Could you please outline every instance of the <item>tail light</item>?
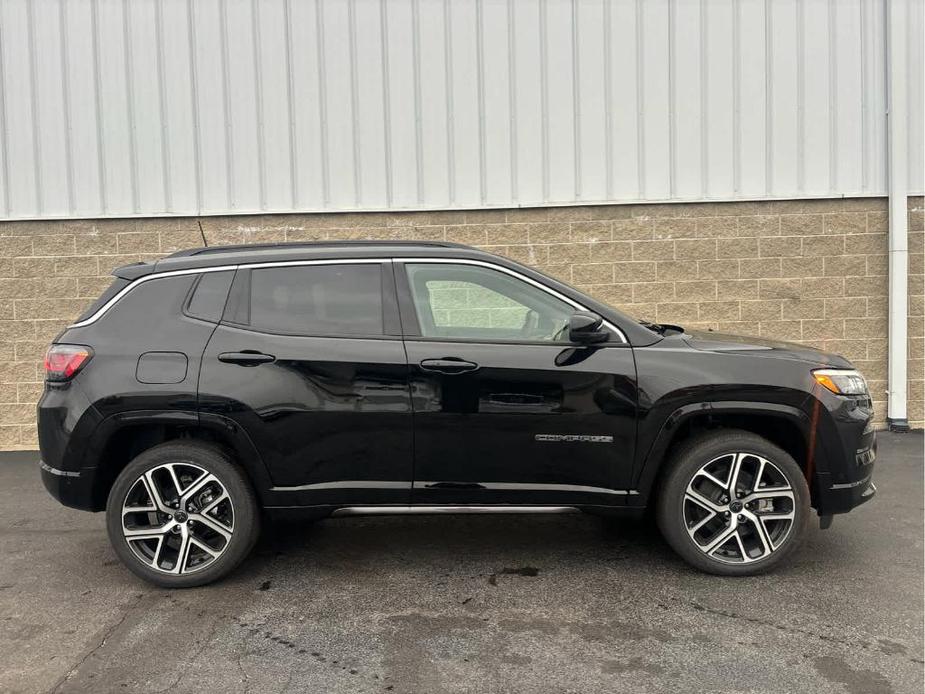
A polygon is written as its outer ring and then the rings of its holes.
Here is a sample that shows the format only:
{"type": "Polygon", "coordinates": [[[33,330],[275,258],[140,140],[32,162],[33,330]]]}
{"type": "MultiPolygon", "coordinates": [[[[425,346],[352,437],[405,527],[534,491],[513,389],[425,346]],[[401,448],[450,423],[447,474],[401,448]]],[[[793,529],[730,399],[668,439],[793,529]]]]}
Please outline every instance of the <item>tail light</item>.
{"type": "Polygon", "coordinates": [[[83,345],[53,344],[47,350],[44,362],[46,381],[59,382],[70,380],[81,370],[92,357],[92,349],[83,345]]]}

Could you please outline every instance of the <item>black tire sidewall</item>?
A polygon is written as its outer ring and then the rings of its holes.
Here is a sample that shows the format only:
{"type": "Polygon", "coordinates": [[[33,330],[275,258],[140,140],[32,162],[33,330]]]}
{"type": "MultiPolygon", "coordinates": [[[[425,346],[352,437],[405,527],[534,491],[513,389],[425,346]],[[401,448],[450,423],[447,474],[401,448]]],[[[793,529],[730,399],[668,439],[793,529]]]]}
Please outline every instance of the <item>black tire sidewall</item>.
{"type": "Polygon", "coordinates": [[[685,444],[675,452],[657,500],[656,516],[659,527],[666,541],[689,564],[708,573],[726,576],[745,576],[765,573],[784,561],[799,545],[810,517],[810,494],[802,469],[788,453],[764,438],[746,431],[728,430],[703,435],[685,444]],[[710,558],[698,548],[687,532],[683,514],[683,499],[688,484],[700,467],[712,460],[725,454],[739,452],[756,454],[774,463],[787,478],[794,491],[795,520],[784,543],[767,558],[741,565],[731,564],[710,558]]]}
{"type": "Polygon", "coordinates": [[[197,442],[177,442],[161,444],[143,452],[124,468],[111,488],[107,503],[106,516],[107,531],[114,550],[126,567],[142,579],[165,588],[181,588],[205,585],[223,577],[237,567],[250,552],[259,534],[260,516],[253,489],[244,474],[220,448],[197,442]],[[234,531],[228,547],[210,566],[194,573],[176,576],[157,571],[147,566],[138,559],[123,536],[121,525],[121,511],[126,495],[141,475],[148,470],[166,463],[190,463],[206,470],[218,478],[230,496],[234,509],[234,531]]]}

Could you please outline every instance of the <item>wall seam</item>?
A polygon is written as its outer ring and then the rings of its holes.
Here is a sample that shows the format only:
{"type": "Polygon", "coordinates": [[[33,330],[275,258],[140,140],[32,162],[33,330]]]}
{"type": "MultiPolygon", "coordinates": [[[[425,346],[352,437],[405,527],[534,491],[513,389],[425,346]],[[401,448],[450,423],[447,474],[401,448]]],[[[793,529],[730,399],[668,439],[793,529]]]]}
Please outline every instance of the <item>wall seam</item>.
{"type": "Polygon", "coordinates": [[[165,82],[164,65],[165,61],[163,35],[163,0],[156,0],[155,9],[155,39],[158,45],[155,57],[155,62],[157,75],[159,114],[161,128],[160,134],[162,169],[162,180],[165,210],[172,210],[172,195],[171,172],[172,165],[169,138],[170,130],[167,114],[167,100],[165,82]]]}
{"type": "Polygon", "coordinates": [[[65,156],[65,174],[67,194],[67,208],[70,215],[75,212],[75,197],[73,177],[73,147],[70,87],[68,69],[68,55],[69,43],[68,38],[67,9],[65,0],[59,0],[59,23],[61,38],[60,64],[63,114],[64,118],[65,156]]]}
{"type": "Polygon", "coordinates": [[[196,202],[196,214],[200,216],[203,212],[202,179],[202,161],[200,111],[198,101],[198,77],[197,40],[193,7],[194,0],[187,0],[186,6],[189,55],[190,97],[193,143],[195,196],[196,202]]]}
{"type": "Polygon", "coordinates": [[[125,64],[123,73],[125,77],[126,99],[126,115],[127,119],[131,194],[133,212],[140,212],[140,203],[139,178],[136,135],[134,71],[134,53],[132,49],[131,30],[132,21],[130,8],[131,4],[126,2],[123,6],[122,15],[122,30],[123,48],[125,64]]]}
{"type": "Polygon", "coordinates": [[[3,180],[2,191],[4,203],[3,209],[6,215],[10,216],[14,208],[11,199],[9,175],[8,144],[9,134],[7,125],[8,121],[6,91],[6,74],[4,56],[5,41],[3,33],[3,23],[0,21],[0,168],[2,168],[3,180]]]}
{"type": "Polygon", "coordinates": [[[267,210],[267,176],[265,151],[266,147],[264,118],[263,114],[264,104],[262,82],[262,72],[263,66],[261,45],[262,41],[262,26],[259,9],[258,0],[251,0],[251,27],[255,82],[254,86],[257,149],[258,185],[258,203],[261,210],[267,210]]]}
{"type": "Polygon", "coordinates": [[[360,129],[358,104],[359,100],[358,91],[357,57],[356,44],[356,0],[348,0],[347,4],[348,22],[348,49],[350,65],[349,72],[350,88],[351,132],[354,196],[354,202],[357,207],[361,206],[363,198],[362,179],[362,154],[360,144],[360,129]]]}
{"type": "Polygon", "coordinates": [[[30,111],[31,115],[33,156],[35,161],[34,172],[34,183],[36,199],[36,208],[40,215],[45,211],[41,164],[42,158],[41,142],[37,125],[37,119],[39,111],[38,96],[38,83],[37,74],[34,20],[33,2],[26,2],[29,49],[30,95],[30,111]]]}

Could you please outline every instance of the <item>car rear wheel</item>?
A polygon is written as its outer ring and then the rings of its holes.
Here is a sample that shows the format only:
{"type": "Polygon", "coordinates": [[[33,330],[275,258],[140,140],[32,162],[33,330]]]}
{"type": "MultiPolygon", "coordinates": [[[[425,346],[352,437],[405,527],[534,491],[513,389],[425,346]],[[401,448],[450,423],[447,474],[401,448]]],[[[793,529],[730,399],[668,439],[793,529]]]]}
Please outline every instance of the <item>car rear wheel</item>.
{"type": "Polygon", "coordinates": [[[163,587],[179,588],[203,585],[223,577],[235,568],[249,553],[259,535],[259,513],[253,490],[244,475],[224,452],[214,446],[194,441],[163,443],[141,453],[120,474],[110,492],[107,505],[107,530],[115,551],[128,568],[143,579],[163,587]]]}
{"type": "Polygon", "coordinates": [[[810,512],[809,490],[801,469],[789,454],[765,439],[750,432],[727,430],[702,435],[681,446],[673,457],[657,503],[657,520],[665,540],[690,564],[706,572],[728,576],[755,575],[772,569],[796,548],[805,529],[810,512]]]}

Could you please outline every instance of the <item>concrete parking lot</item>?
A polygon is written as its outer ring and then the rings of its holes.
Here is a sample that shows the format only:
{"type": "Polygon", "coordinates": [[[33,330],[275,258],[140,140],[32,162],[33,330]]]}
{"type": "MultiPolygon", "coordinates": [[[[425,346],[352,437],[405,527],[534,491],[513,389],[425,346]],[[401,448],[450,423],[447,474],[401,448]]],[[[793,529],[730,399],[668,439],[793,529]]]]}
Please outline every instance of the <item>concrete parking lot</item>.
{"type": "Polygon", "coordinates": [[[814,526],[793,561],[773,575],[747,579],[719,579],[694,572],[679,561],[645,523],[622,523],[613,528],[585,516],[344,518],[304,526],[268,527],[256,552],[230,579],[211,587],[169,593],[144,584],[123,568],[108,545],[102,516],[64,509],[44,492],[33,454],[4,454],[0,461],[0,692],[620,692],[921,692],[923,687],[923,437],[919,434],[881,436],[877,498],[822,532],[814,526]]]}

